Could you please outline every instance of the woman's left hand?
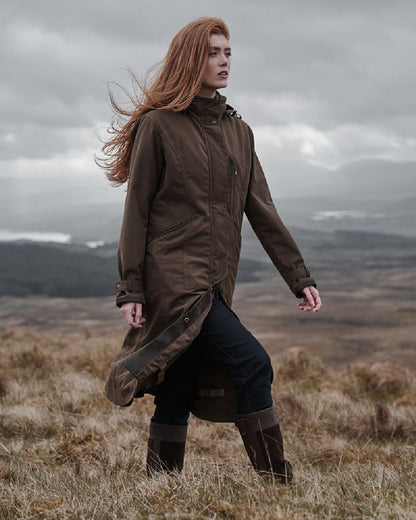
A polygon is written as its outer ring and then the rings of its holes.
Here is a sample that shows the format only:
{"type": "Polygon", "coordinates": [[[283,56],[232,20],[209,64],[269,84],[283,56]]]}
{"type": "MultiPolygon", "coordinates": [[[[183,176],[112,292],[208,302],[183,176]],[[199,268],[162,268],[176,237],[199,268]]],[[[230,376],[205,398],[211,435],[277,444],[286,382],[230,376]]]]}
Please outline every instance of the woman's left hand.
{"type": "Polygon", "coordinates": [[[319,292],[315,287],[311,286],[307,286],[301,291],[303,295],[303,301],[297,304],[300,310],[304,311],[308,311],[317,312],[321,308],[322,304],[319,294],[319,292]]]}

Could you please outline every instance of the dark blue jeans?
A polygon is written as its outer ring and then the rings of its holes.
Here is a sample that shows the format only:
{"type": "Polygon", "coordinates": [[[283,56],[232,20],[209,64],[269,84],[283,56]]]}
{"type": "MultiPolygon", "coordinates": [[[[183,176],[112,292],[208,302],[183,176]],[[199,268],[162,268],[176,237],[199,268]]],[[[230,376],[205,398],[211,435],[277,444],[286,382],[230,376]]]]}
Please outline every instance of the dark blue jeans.
{"type": "Polygon", "coordinates": [[[222,365],[232,378],[236,389],[237,399],[237,414],[245,414],[261,410],[272,406],[271,387],[273,372],[269,356],[264,348],[259,342],[243,325],[237,317],[225,304],[220,295],[215,294],[211,308],[204,321],[200,332],[189,348],[170,366],[166,372],[164,381],[158,386],[154,402],[156,406],[152,421],[164,424],[187,425],[191,403],[195,399],[199,364],[205,359],[210,359],[222,365]]]}

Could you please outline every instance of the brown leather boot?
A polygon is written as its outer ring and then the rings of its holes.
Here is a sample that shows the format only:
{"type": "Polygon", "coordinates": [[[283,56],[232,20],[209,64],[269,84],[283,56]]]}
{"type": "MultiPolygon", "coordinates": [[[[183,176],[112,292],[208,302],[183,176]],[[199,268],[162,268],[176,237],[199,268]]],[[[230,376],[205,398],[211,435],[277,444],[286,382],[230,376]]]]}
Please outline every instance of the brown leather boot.
{"type": "Polygon", "coordinates": [[[151,476],[157,472],[163,471],[170,472],[175,470],[180,471],[183,469],[183,464],[187,431],[187,426],[174,425],[168,424],[161,424],[154,422],[150,422],[150,433],[148,443],[148,449],[146,463],[147,476],[151,476]]]}
{"type": "Polygon", "coordinates": [[[267,480],[277,477],[282,484],[289,484],[293,477],[291,465],[288,461],[284,459],[283,441],[277,417],[274,408],[271,407],[260,411],[244,415],[237,416],[235,423],[239,430],[246,450],[252,464],[257,473],[267,480]]]}

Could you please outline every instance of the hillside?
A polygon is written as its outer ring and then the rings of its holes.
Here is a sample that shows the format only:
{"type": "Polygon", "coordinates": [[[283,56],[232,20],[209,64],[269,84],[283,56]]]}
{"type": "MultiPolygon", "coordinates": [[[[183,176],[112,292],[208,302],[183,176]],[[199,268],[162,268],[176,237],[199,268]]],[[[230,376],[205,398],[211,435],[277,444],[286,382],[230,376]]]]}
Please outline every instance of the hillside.
{"type": "Polygon", "coordinates": [[[284,518],[333,519],[414,518],[416,514],[416,485],[414,468],[416,436],[416,380],[407,368],[392,363],[350,364],[337,373],[301,348],[286,349],[275,363],[274,397],[286,444],[286,455],[293,465],[296,479],[288,488],[261,480],[250,467],[237,432],[233,424],[212,424],[191,417],[183,474],[146,479],[144,465],[148,426],[153,407],[150,395],[136,402],[132,408],[121,409],[109,403],[103,396],[103,388],[110,362],[121,340],[119,335],[42,333],[21,329],[11,329],[1,334],[0,410],[0,518],[14,519],[31,518],[68,520],[73,518],[138,520],[142,519],[173,518],[276,520],[284,518]]]}
{"type": "MultiPolygon", "coordinates": [[[[13,520],[30,518],[69,520],[74,518],[133,519],[171,518],[232,519],[384,519],[397,520],[416,518],[416,481],[414,469],[416,437],[416,365],[415,240],[397,235],[343,231],[329,233],[292,230],[318,282],[324,305],[318,314],[299,313],[294,299],[250,232],[245,230],[244,259],[240,267],[257,280],[237,285],[232,309],[269,351],[275,371],[273,395],[285,437],[287,455],[295,470],[295,483],[288,488],[262,482],[250,467],[237,432],[232,424],[211,424],[192,418],[190,423],[184,474],[147,480],[144,468],[148,423],[154,407],[150,395],[126,409],[117,408],[104,398],[104,385],[111,360],[120,348],[127,327],[111,295],[84,298],[45,296],[45,290],[24,297],[0,295],[0,497],[0,518],[13,520]]],[[[20,261],[31,280],[48,274],[48,261],[55,262],[49,281],[56,281],[55,290],[70,272],[74,287],[93,288],[86,282],[95,275],[100,284],[111,278],[103,266],[114,269],[115,245],[90,250],[84,246],[25,244],[5,244],[18,255],[9,259],[7,268],[17,272],[20,261]],[[76,282],[86,274],[83,285],[76,282]]]]}

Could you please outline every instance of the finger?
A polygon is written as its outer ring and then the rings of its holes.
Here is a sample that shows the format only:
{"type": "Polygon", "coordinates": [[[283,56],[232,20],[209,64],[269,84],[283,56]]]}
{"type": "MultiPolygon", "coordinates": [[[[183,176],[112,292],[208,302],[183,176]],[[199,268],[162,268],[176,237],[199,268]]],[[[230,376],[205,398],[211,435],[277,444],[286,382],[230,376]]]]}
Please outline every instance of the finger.
{"type": "Polygon", "coordinates": [[[304,301],[297,304],[299,309],[303,311],[309,310],[313,309],[312,308],[311,304],[307,301],[304,301]]]}
{"type": "Polygon", "coordinates": [[[320,297],[319,292],[316,288],[312,287],[311,290],[312,295],[314,299],[314,307],[313,311],[316,312],[321,308],[322,304],[321,298],[320,297]]]}
{"type": "Polygon", "coordinates": [[[316,312],[321,308],[322,304],[319,296],[319,292],[316,288],[312,286],[308,286],[302,291],[304,298],[304,300],[298,304],[299,309],[305,312],[311,311],[316,312]]]}
{"type": "Polygon", "coordinates": [[[125,318],[127,322],[130,326],[135,326],[136,324],[133,308],[129,308],[131,309],[127,309],[125,314],[125,318]]]}
{"type": "Polygon", "coordinates": [[[143,319],[139,317],[137,321],[136,318],[136,317],[132,315],[131,315],[127,318],[127,323],[131,326],[135,328],[142,328],[142,322],[139,320],[143,319]]]}
{"type": "Polygon", "coordinates": [[[299,310],[304,311],[308,311],[312,309],[311,305],[307,302],[301,302],[303,303],[298,303],[298,306],[299,310]]]}
{"type": "MultiPolygon", "coordinates": [[[[140,316],[136,317],[135,313],[137,304],[133,303],[127,303],[127,304],[122,305],[121,310],[125,317],[127,324],[135,328],[140,328],[142,327],[141,322],[142,318],[143,320],[145,319],[140,316]]],[[[140,314],[141,312],[141,304],[139,304],[140,306],[140,314]]]]}
{"type": "Polygon", "coordinates": [[[129,315],[126,319],[128,324],[129,325],[135,328],[138,328],[139,326],[136,322],[133,316],[129,315]]]}
{"type": "Polygon", "coordinates": [[[130,326],[137,329],[140,328],[142,328],[142,325],[137,323],[134,320],[130,323],[129,324],[130,326]]]}
{"type": "Polygon", "coordinates": [[[133,310],[133,316],[134,324],[135,328],[142,328],[143,323],[147,320],[142,316],[142,304],[140,303],[136,303],[133,310]]]}
{"type": "Polygon", "coordinates": [[[322,302],[319,296],[319,294],[316,299],[316,303],[315,308],[317,312],[322,306],[322,302]]]}
{"type": "Polygon", "coordinates": [[[132,306],[132,310],[133,314],[137,316],[141,316],[142,314],[142,305],[139,303],[134,303],[132,306]]]}
{"type": "Polygon", "coordinates": [[[315,303],[311,291],[310,287],[306,287],[303,291],[304,297],[309,305],[312,307],[313,307],[315,303]]]}
{"type": "Polygon", "coordinates": [[[137,303],[135,306],[134,311],[134,316],[136,324],[138,324],[141,326],[146,320],[142,315],[142,305],[141,303],[137,303]]]}

